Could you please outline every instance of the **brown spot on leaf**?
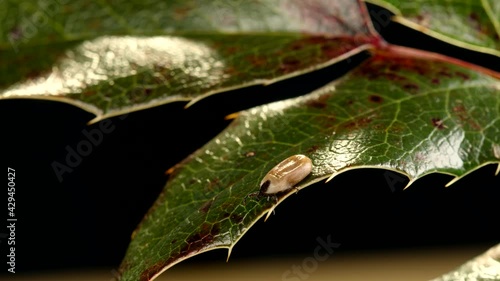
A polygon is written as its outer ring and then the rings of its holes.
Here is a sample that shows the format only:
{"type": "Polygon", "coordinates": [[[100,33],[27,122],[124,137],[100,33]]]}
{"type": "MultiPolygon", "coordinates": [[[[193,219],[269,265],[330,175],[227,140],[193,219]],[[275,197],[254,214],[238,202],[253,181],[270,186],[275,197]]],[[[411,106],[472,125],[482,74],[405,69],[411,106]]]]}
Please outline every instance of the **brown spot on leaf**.
{"type": "Polygon", "coordinates": [[[234,54],[240,51],[239,47],[233,46],[231,46],[227,48],[226,51],[229,54],[234,54]]]}
{"type": "Polygon", "coordinates": [[[345,124],[344,127],[344,128],[348,129],[352,129],[364,127],[371,123],[373,120],[371,116],[367,116],[369,117],[363,117],[355,119],[355,120],[345,124]]]}
{"type": "Polygon", "coordinates": [[[176,7],[178,8],[174,9],[173,14],[174,19],[179,20],[180,20],[184,19],[193,8],[192,6],[188,5],[187,5],[183,7],[176,7]]]}
{"type": "Polygon", "coordinates": [[[317,100],[311,100],[307,102],[306,105],[310,107],[313,107],[319,109],[323,109],[327,107],[326,103],[323,103],[317,100]]]}
{"type": "Polygon", "coordinates": [[[477,13],[473,12],[472,11],[469,15],[469,26],[470,26],[476,30],[478,32],[482,34],[489,35],[498,34],[490,28],[489,27],[488,25],[481,22],[481,18],[480,17],[477,13]]]}
{"type": "Polygon", "coordinates": [[[327,102],[331,95],[329,94],[324,94],[318,97],[318,98],[307,101],[306,104],[307,106],[319,109],[323,109],[327,107],[327,102]]]}
{"type": "Polygon", "coordinates": [[[300,50],[304,48],[305,46],[305,45],[304,41],[297,41],[293,43],[292,43],[289,48],[292,50],[300,50]]]}
{"type": "Polygon", "coordinates": [[[225,74],[233,76],[241,74],[240,73],[240,71],[234,67],[232,66],[226,66],[224,70],[225,74]]]}
{"type": "Polygon", "coordinates": [[[385,73],[384,77],[391,81],[405,81],[407,78],[403,76],[393,73],[385,73]]]}
{"type": "Polygon", "coordinates": [[[394,72],[399,72],[401,69],[402,68],[401,65],[397,64],[390,64],[389,68],[388,66],[389,70],[390,70],[394,72]]]}
{"type": "Polygon", "coordinates": [[[463,104],[460,104],[453,107],[453,111],[458,118],[462,126],[466,125],[466,124],[475,130],[481,130],[481,126],[474,120],[471,117],[463,104]]]}
{"type": "Polygon", "coordinates": [[[377,95],[370,95],[369,98],[370,102],[379,103],[380,103],[384,100],[383,99],[381,96],[377,95]]]}
{"type": "Polygon", "coordinates": [[[199,232],[192,235],[186,239],[187,244],[181,249],[177,259],[179,258],[199,251],[205,247],[210,243],[214,241],[216,235],[220,234],[220,230],[218,224],[203,223],[199,232]]]}
{"type": "Polygon", "coordinates": [[[93,30],[97,30],[101,28],[102,28],[102,21],[98,19],[94,19],[96,20],[92,20],[88,21],[88,29],[93,30]]]}
{"type": "MultiPolygon", "coordinates": [[[[370,80],[382,79],[386,79],[392,81],[401,81],[406,80],[406,78],[395,73],[385,70],[384,67],[387,67],[387,63],[383,60],[378,60],[381,58],[373,57],[372,60],[365,64],[360,68],[356,71],[359,71],[361,75],[365,77],[370,80]]],[[[389,65],[389,69],[392,67],[396,67],[396,64],[389,65]]],[[[398,68],[402,66],[397,66],[398,68]]]]}
{"type": "Polygon", "coordinates": [[[206,201],[200,208],[199,210],[203,213],[208,213],[209,210],[213,202],[213,199],[209,199],[211,200],[206,201]]]}
{"type": "Polygon", "coordinates": [[[318,145],[314,145],[308,149],[307,152],[309,154],[316,152],[319,148],[320,146],[318,145]]]}
{"type": "Polygon", "coordinates": [[[464,80],[469,80],[470,77],[468,77],[470,76],[462,72],[456,71],[455,74],[464,80]]]}
{"type": "Polygon", "coordinates": [[[206,188],[211,191],[212,190],[216,189],[220,184],[220,179],[216,177],[216,178],[211,179],[209,182],[207,187],[206,188]]]}
{"type": "Polygon", "coordinates": [[[82,95],[87,96],[93,96],[97,93],[95,91],[91,90],[87,91],[84,91],[82,94],[82,95]]]}
{"type": "Polygon", "coordinates": [[[439,71],[438,70],[438,75],[443,76],[449,78],[453,77],[452,76],[452,75],[447,69],[443,69],[439,71]]]}
{"type": "Polygon", "coordinates": [[[124,272],[128,271],[131,267],[131,263],[126,258],[120,265],[115,280],[120,280],[120,279],[124,272]]]}
{"type": "Polygon", "coordinates": [[[409,91],[417,91],[419,88],[419,86],[415,84],[407,84],[403,85],[403,88],[409,91]]]}
{"type": "Polygon", "coordinates": [[[157,73],[160,73],[164,75],[164,77],[173,77],[169,74],[171,73],[171,69],[167,67],[164,65],[158,63],[154,63],[156,64],[153,64],[153,71],[157,73]]]}
{"type": "MultiPolygon", "coordinates": [[[[385,125],[381,123],[378,123],[372,126],[372,128],[376,130],[382,130],[386,128],[386,126],[385,125]]],[[[395,126],[391,126],[391,130],[393,130],[393,127],[395,126]]]]}
{"type": "Polygon", "coordinates": [[[322,126],[327,128],[330,127],[335,124],[336,120],[336,117],[333,115],[327,115],[319,114],[316,116],[314,116],[313,120],[314,123],[322,126]]]}
{"type": "Polygon", "coordinates": [[[47,73],[49,73],[45,70],[43,71],[41,70],[30,70],[25,74],[25,78],[30,80],[33,79],[37,78],[41,76],[43,76],[47,73]]]}
{"type": "Polygon", "coordinates": [[[370,79],[385,79],[395,83],[393,84],[402,88],[409,92],[419,90],[419,85],[407,79],[408,75],[412,75],[417,74],[427,78],[435,85],[442,83],[443,79],[452,78],[458,75],[464,79],[467,79],[467,74],[465,73],[456,74],[454,69],[450,69],[446,64],[439,62],[433,62],[419,59],[395,57],[389,55],[382,54],[380,55],[376,55],[359,69],[360,73],[370,79]],[[388,60],[388,56],[391,58],[388,60]]]}
{"type": "Polygon", "coordinates": [[[298,58],[292,57],[286,57],[283,59],[283,63],[289,65],[297,65],[301,63],[301,62],[298,58]]]}
{"type": "Polygon", "coordinates": [[[475,21],[477,21],[479,18],[476,12],[471,12],[469,15],[469,19],[475,21]]]}
{"type": "Polygon", "coordinates": [[[236,223],[234,224],[238,224],[242,222],[244,218],[243,216],[236,214],[232,214],[230,217],[231,222],[236,223]]]}
{"type": "Polygon", "coordinates": [[[165,267],[169,264],[170,260],[170,259],[166,260],[163,260],[156,263],[141,273],[140,277],[140,281],[149,281],[165,267]]]}
{"type": "Polygon", "coordinates": [[[336,122],[337,120],[335,116],[331,115],[328,115],[323,119],[327,121],[327,124],[332,124],[336,122]]]}
{"type": "Polygon", "coordinates": [[[362,44],[370,42],[371,38],[369,37],[363,37],[359,36],[355,37],[349,37],[335,38],[323,36],[308,36],[295,41],[286,49],[293,50],[299,50],[312,47],[315,48],[319,47],[321,51],[320,57],[316,58],[315,62],[319,63],[324,62],[332,58],[338,57],[340,55],[352,50],[362,44]]]}
{"type": "Polygon", "coordinates": [[[262,56],[252,55],[250,55],[246,57],[246,60],[250,62],[253,66],[259,67],[264,66],[268,63],[268,59],[266,57],[262,56]]]}
{"type": "MultiPolygon", "coordinates": [[[[210,243],[214,241],[216,235],[220,234],[220,228],[218,224],[211,224],[206,222],[200,227],[200,231],[194,234],[186,239],[187,244],[181,249],[177,255],[172,256],[166,260],[158,262],[149,268],[142,272],[139,281],[149,281],[154,276],[160,272],[163,268],[185,256],[192,255],[201,250],[205,247],[210,243]]],[[[122,265],[120,268],[120,272],[123,272],[129,269],[130,266],[128,264],[122,265]]],[[[172,240],[173,245],[177,240],[172,240]]]]}
{"type": "Polygon", "coordinates": [[[361,118],[358,120],[357,121],[358,126],[364,126],[372,122],[373,121],[371,117],[364,117],[366,118],[361,118]]]}
{"type": "Polygon", "coordinates": [[[445,128],[446,128],[446,127],[443,122],[440,118],[432,118],[431,121],[434,127],[436,127],[436,128],[441,130],[445,128]]]}
{"type": "Polygon", "coordinates": [[[290,57],[288,57],[283,59],[279,67],[280,70],[284,73],[288,73],[293,72],[302,68],[304,66],[303,65],[299,59],[290,57]]]}
{"type": "Polygon", "coordinates": [[[23,35],[23,30],[18,26],[16,26],[12,28],[11,29],[9,32],[9,40],[12,41],[17,41],[21,39],[22,39],[23,35]]]}
{"type": "Polygon", "coordinates": [[[344,124],[344,128],[349,129],[354,129],[356,127],[356,123],[354,122],[351,122],[344,124]]]}

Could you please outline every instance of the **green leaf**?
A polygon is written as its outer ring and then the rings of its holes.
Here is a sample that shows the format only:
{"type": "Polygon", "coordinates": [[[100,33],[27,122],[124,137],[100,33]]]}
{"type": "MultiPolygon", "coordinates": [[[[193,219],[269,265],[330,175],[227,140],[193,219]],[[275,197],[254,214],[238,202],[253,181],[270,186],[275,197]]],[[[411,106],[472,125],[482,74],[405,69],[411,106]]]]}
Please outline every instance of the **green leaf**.
{"type": "Polygon", "coordinates": [[[351,169],[370,167],[384,168],[405,174],[413,181],[431,172],[440,172],[460,177],[488,163],[500,163],[500,81],[487,75],[448,63],[415,58],[377,54],[338,81],[308,95],[262,106],[242,112],[226,130],[172,169],[171,176],[162,193],[136,230],[120,270],[122,280],[150,280],[172,265],[201,252],[219,248],[231,249],[246,231],[261,217],[270,213],[284,198],[296,194],[294,190],[279,196],[278,201],[249,197],[251,193],[259,191],[259,183],[266,173],[275,165],[291,155],[304,154],[311,158],[314,166],[311,174],[299,185],[299,189],[351,169]]]}
{"type": "Polygon", "coordinates": [[[395,14],[393,20],[414,29],[439,39],[464,48],[500,56],[500,2],[495,0],[488,0],[478,1],[474,0],[460,1],[456,0],[414,1],[384,0],[367,0],[367,1],[383,7],[395,14]]]}
{"type": "Polygon", "coordinates": [[[338,36],[346,34],[367,33],[368,27],[362,13],[359,1],[341,0],[335,2],[316,0],[306,2],[285,0],[262,0],[258,1],[232,0],[205,1],[181,0],[159,1],[154,0],[132,1],[119,0],[115,1],[77,1],[59,0],[51,2],[44,2],[29,0],[19,1],[1,1],[0,6],[1,23],[0,45],[18,47],[25,45],[34,45],[92,38],[113,34],[141,35],[146,33],[153,34],[180,34],[196,32],[207,33],[289,32],[324,33],[338,36]]]}
{"type": "MultiPolygon", "coordinates": [[[[95,114],[95,120],[176,101],[196,101],[212,94],[250,85],[271,83],[329,65],[364,50],[371,50],[375,56],[337,82],[306,96],[255,108],[244,112],[220,135],[172,169],[171,177],[163,192],[137,229],[120,270],[123,280],[149,280],[174,264],[198,253],[218,248],[231,248],[253,224],[294,192],[280,195],[277,201],[247,196],[259,190],[260,179],[277,163],[294,154],[307,154],[314,162],[313,172],[296,188],[301,188],[351,169],[366,167],[384,168],[406,174],[413,181],[429,173],[440,172],[456,176],[456,180],[477,168],[500,160],[500,106],[498,72],[492,76],[445,62],[420,58],[382,55],[379,51],[391,48],[373,31],[362,3],[352,0],[333,1],[325,0],[297,1],[290,0],[150,1],[0,1],[0,99],[17,98],[46,99],[70,103],[95,114]]],[[[396,20],[448,42],[498,56],[499,5],[490,0],[479,3],[447,2],[422,2],[415,6],[394,3],[385,5],[397,14],[396,20]],[[439,18],[446,18],[446,24],[440,23],[439,18]]]]}
{"type": "Polygon", "coordinates": [[[475,258],[453,271],[444,275],[439,278],[434,279],[431,281],[454,281],[459,280],[482,281],[500,281],[500,244],[499,244],[493,247],[483,254],[475,258]]]}
{"type": "Polygon", "coordinates": [[[267,84],[320,68],[372,47],[372,42],[383,42],[370,28],[369,19],[362,4],[353,0],[334,1],[239,1],[225,1],[196,2],[190,1],[114,1],[110,3],[81,1],[75,1],[44,7],[37,1],[4,1],[0,3],[0,11],[5,11],[0,38],[0,99],[17,98],[46,99],[70,103],[96,115],[94,122],[109,117],[177,101],[191,101],[191,104],[211,94],[256,84],[267,84]]]}

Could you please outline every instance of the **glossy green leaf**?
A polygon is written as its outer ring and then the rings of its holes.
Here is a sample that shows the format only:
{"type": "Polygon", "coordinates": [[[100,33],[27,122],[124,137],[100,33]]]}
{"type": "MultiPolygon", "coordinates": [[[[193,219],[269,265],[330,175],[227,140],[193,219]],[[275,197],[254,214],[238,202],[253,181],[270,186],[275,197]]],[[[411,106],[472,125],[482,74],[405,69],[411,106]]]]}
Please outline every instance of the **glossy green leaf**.
{"type": "MultiPolygon", "coordinates": [[[[391,11],[396,15],[394,20],[415,29],[452,44],[477,51],[496,55],[500,56],[500,1],[492,0],[467,0],[463,1],[455,0],[412,1],[388,0],[366,0],[383,7],[391,11]]],[[[383,21],[378,24],[384,24],[383,21]]]]}
{"type": "Polygon", "coordinates": [[[66,0],[44,1],[21,0],[19,1],[1,1],[0,6],[0,16],[2,32],[0,36],[0,45],[15,47],[93,38],[104,35],[121,34],[132,35],[155,34],[180,34],[196,32],[203,33],[215,33],[282,32],[326,33],[336,35],[367,33],[368,29],[357,1],[343,0],[333,2],[326,0],[301,1],[281,0],[262,0],[258,1],[232,0],[205,1],[181,0],[159,1],[154,0],[132,1],[119,0],[115,1],[72,1],[66,0]]]}
{"type": "MultiPolygon", "coordinates": [[[[500,80],[449,63],[406,57],[376,55],[340,80],[308,95],[254,108],[241,113],[226,130],[175,167],[162,193],[136,230],[125,258],[120,268],[121,280],[150,280],[172,265],[198,253],[218,248],[232,248],[241,237],[257,220],[276,207],[275,201],[248,195],[259,190],[260,181],[273,166],[291,155],[304,154],[311,158],[314,166],[311,174],[299,185],[299,189],[351,169],[365,167],[377,167],[405,173],[412,181],[432,172],[440,172],[460,177],[486,164],[500,162],[500,80]]],[[[279,197],[278,202],[295,193],[294,189],[279,197]]]]}
{"type": "Polygon", "coordinates": [[[96,115],[95,121],[108,117],[176,101],[196,101],[214,93],[255,84],[267,84],[332,64],[348,56],[372,47],[371,42],[381,42],[380,38],[370,29],[369,18],[363,5],[355,0],[329,1],[325,0],[303,1],[282,0],[250,1],[130,1],[90,2],[81,1],[56,1],[46,7],[43,1],[0,1],[0,30],[0,99],[11,98],[46,99],[70,103],[96,115]]]}
{"type": "Polygon", "coordinates": [[[474,281],[500,281],[500,244],[493,247],[483,254],[475,258],[453,271],[442,276],[442,277],[431,280],[433,281],[455,281],[459,280],[474,281]]]}

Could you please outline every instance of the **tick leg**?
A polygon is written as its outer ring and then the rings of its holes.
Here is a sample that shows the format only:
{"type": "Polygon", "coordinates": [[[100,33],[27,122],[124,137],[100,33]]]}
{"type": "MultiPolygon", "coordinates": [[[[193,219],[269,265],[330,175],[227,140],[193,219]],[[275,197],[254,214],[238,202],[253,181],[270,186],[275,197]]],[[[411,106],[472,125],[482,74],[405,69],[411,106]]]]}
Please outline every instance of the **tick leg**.
{"type": "Polygon", "coordinates": [[[253,192],[249,194],[245,197],[244,198],[244,205],[246,205],[246,201],[248,197],[255,197],[253,198],[258,197],[260,196],[260,192],[258,190],[257,192],[253,192]]]}

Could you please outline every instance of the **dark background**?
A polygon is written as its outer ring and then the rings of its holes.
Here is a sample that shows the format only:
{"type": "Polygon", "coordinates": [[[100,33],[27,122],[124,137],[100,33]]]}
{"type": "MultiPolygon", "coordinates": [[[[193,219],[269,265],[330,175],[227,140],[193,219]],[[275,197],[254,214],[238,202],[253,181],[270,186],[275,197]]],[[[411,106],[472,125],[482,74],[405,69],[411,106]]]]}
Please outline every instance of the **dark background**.
{"type": "MultiPolygon", "coordinates": [[[[72,106],[56,102],[29,100],[0,100],[1,156],[2,167],[13,167],[16,171],[16,270],[20,272],[104,267],[117,268],[125,253],[131,233],[162,189],[168,177],[163,173],[215,136],[230,123],[223,118],[228,114],[247,108],[272,101],[305,94],[340,76],[366,58],[365,53],[337,65],[266,87],[257,86],[221,94],[206,99],[187,109],[183,108],[186,103],[174,103],[110,119],[115,128],[113,132],[105,135],[102,142],[70,173],[64,174],[63,181],[59,182],[51,166],[52,161],[64,162],[67,144],[72,147],[85,138],[81,131],[98,128],[99,124],[85,125],[94,116],[72,106]]],[[[500,177],[494,177],[496,166],[489,165],[469,175],[449,188],[443,187],[452,177],[445,175],[429,175],[418,181],[406,190],[402,190],[406,182],[397,183],[394,190],[388,185],[383,170],[363,169],[343,173],[327,184],[318,183],[290,197],[276,209],[276,213],[267,222],[259,221],[241,240],[232,251],[232,260],[289,255],[309,255],[317,244],[316,238],[332,235],[332,240],[342,244],[338,251],[346,252],[373,250],[498,243],[500,239],[500,230],[498,226],[498,200],[500,196],[500,177]]],[[[500,59],[451,46],[395,24],[388,24],[382,19],[387,13],[370,6],[381,33],[390,42],[439,52],[499,70],[500,59]]],[[[217,250],[195,257],[192,262],[215,261],[225,262],[227,251],[217,250]]],[[[5,267],[6,240],[0,239],[0,261],[5,267]]],[[[6,203],[6,192],[1,192],[0,199],[6,203]]],[[[8,232],[1,226],[0,233],[8,232]]]]}

